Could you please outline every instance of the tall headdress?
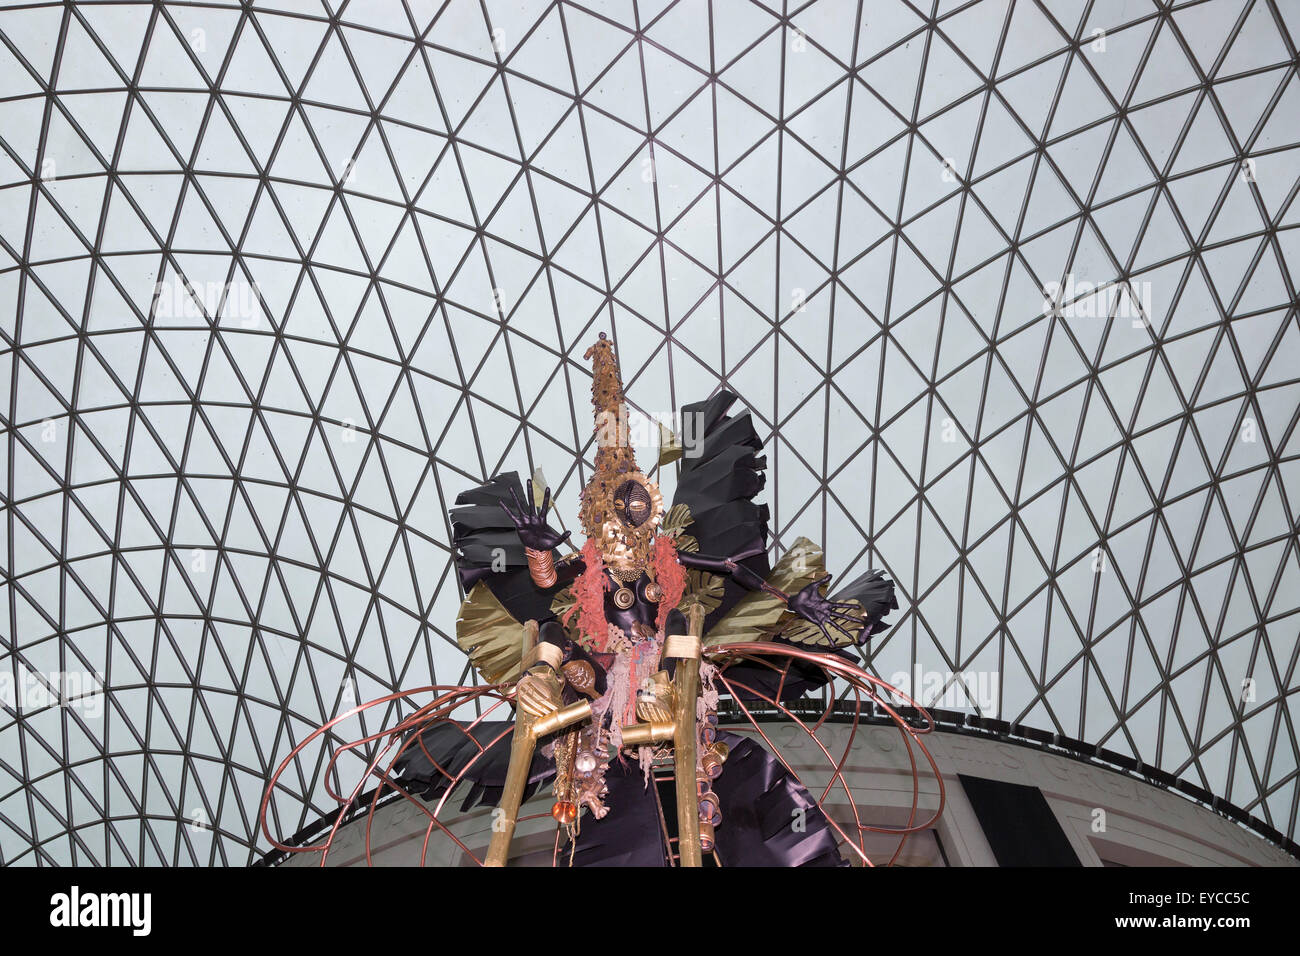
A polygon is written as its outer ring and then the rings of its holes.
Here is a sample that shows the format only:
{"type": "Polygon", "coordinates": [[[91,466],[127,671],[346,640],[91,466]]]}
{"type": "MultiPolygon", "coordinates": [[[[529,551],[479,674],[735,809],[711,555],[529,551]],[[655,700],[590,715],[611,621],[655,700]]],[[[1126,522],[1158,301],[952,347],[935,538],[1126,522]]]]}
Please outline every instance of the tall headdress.
{"type": "Polygon", "coordinates": [[[592,397],[595,415],[596,454],[594,474],[583,492],[580,517],[585,534],[600,541],[606,562],[614,570],[624,568],[629,572],[643,570],[649,561],[657,528],[664,515],[663,501],[657,486],[639,470],[631,443],[627,411],[618,362],[612,344],[603,332],[583,356],[593,361],[592,397]]]}

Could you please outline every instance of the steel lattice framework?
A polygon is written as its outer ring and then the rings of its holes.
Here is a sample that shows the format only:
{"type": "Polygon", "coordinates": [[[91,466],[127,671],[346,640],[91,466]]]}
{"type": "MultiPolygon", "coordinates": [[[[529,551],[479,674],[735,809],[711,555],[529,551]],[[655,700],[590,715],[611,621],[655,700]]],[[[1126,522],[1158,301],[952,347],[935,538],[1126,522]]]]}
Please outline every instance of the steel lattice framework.
{"type": "MultiPolygon", "coordinates": [[[[0,644],[0,854],[5,864],[245,863],[263,848],[254,821],[267,773],[313,728],[356,702],[406,687],[470,680],[451,635],[459,602],[445,510],[460,490],[502,469],[543,468],[571,520],[591,438],[584,349],[602,328],[615,335],[631,399],[646,413],[669,411],[727,384],[742,395],[767,439],[775,551],[804,534],[824,544],[833,571],[886,567],[901,590],[895,626],[868,650],[881,678],[912,669],[999,675],[992,700],[934,700],[1094,742],[1184,777],[1294,835],[1297,823],[1300,415],[1300,77],[1300,4],[1287,0],[772,1],[286,0],[279,3],[9,3],[0,7],[0,319],[5,509],[0,644]]],[[[275,829],[288,834],[324,809],[322,763],[301,762],[272,808],[275,829]]]]}

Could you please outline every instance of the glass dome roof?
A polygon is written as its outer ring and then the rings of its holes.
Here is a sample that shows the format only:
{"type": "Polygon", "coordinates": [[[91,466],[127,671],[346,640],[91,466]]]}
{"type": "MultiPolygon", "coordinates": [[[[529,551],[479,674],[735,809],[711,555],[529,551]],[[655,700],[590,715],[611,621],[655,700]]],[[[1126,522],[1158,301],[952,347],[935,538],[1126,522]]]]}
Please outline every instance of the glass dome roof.
{"type": "MultiPolygon", "coordinates": [[[[1293,836],[1297,820],[1300,436],[1300,200],[1300,4],[1259,0],[1027,0],[846,2],[297,0],[293,2],[8,4],[0,8],[0,331],[5,475],[0,692],[0,860],[20,864],[246,864],[267,847],[255,820],[266,775],[310,729],[360,701],[402,688],[472,679],[451,638],[459,603],[446,512],[458,492],[501,470],[543,470],[571,527],[591,448],[586,348],[601,329],[616,338],[631,402],[648,415],[666,414],[725,385],[741,394],[767,443],[775,552],[808,535],[841,575],[881,566],[897,581],[901,608],[870,652],[876,673],[995,674],[995,692],[974,701],[950,681],[939,703],[1105,745],[1206,788],[1293,836]]],[[[272,821],[286,835],[328,808],[319,761],[302,759],[272,821]]]]}

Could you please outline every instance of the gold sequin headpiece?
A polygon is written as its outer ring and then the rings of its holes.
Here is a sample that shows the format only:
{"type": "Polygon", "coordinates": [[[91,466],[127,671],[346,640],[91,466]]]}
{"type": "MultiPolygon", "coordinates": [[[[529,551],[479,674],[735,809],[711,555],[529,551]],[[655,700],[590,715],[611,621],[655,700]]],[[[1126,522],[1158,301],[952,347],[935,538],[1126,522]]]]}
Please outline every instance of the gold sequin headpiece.
{"type": "Polygon", "coordinates": [[[643,570],[648,562],[656,531],[664,513],[663,501],[657,486],[640,471],[630,440],[627,410],[618,362],[611,342],[603,332],[583,356],[593,361],[592,397],[595,415],[596,454],[594,474],[583,491],[580,518],[585,534],[601,541],[606,561],[612,566],[626,565],[629,570],[643,570]]]}

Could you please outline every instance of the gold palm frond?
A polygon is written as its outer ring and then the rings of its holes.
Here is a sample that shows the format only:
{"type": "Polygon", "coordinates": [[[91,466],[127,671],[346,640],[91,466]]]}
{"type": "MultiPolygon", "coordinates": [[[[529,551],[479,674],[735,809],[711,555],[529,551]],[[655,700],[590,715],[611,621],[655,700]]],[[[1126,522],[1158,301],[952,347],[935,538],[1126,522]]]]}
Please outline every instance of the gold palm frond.
{"type": "Polygon", "coordinates": [[[457,622],[457,643],[467,654],[472,664],[489,684],[516,679],[525,650],[526,636],[524,626],[508,612],[483,581],[479,581],[471,590],[461,606],[457,622]]]}
{"type": "MultiPolygon", "coordinates": [[[[706,647],[723,644],[766,639],[783,630],[783,618],[789,614],[785,601],[765,591],[757,590],[746,594],[707,632],[703,642],[706,647]]],[[[768,584],[787,594],[793,594],[824,575],[824,555],[820,547],[805,537],[799,537],[780,559],[765,579],[768,584]]]]}
{"type": "MultiPolygon", "coordinates": [[[[783,637],[797,643],[813,646],[840,647],[854,645],[855,641],[848,638],[829,626],[826,632],[831,636],[829,641],[819,628],[810,622],[799,618],[794,618],[780,631],[783,637]]],[[[851,599],[845,602],[853,607],[848,613],[860,621],[864,621],[866,615],[858,601],[851,599]]],[[[854,627],[845,626],[854,636],[861,629],[862,623],[854,627]]]]}
{"type": "Polygon", "coordinates": [[[661,421],[659,427],[660,441],[658,463],[661,467],[682,458],[684,454],[684,449],[680,437],[661,421]]]}
{"type": "Polygon", "coordinates": [[[693,523],[693,517],[688,506],[683,503],[677,503],[672,506],[665,515],[660,526],[660,532],[673,538],[678,550],[693,551],[698,550],[698,543],[694,537],[684,533],[686,528],[693,523]]]}
{"type": "Polygon", "coordinates": [[[687,569],[687,585],[682,599],[677,607],[685,613],[691,605],[698,603],[702,606],[706,615],[717,609],[721,604],[725,591],[725,581],[723,577],[698,569],[687,569]]]}
{"type": "Polygon", "coordinates": [[[564,617],[577,602],[571,585],[558,590],[553,596],[551,606],[551,612],[563,622],[564,617]]]}

